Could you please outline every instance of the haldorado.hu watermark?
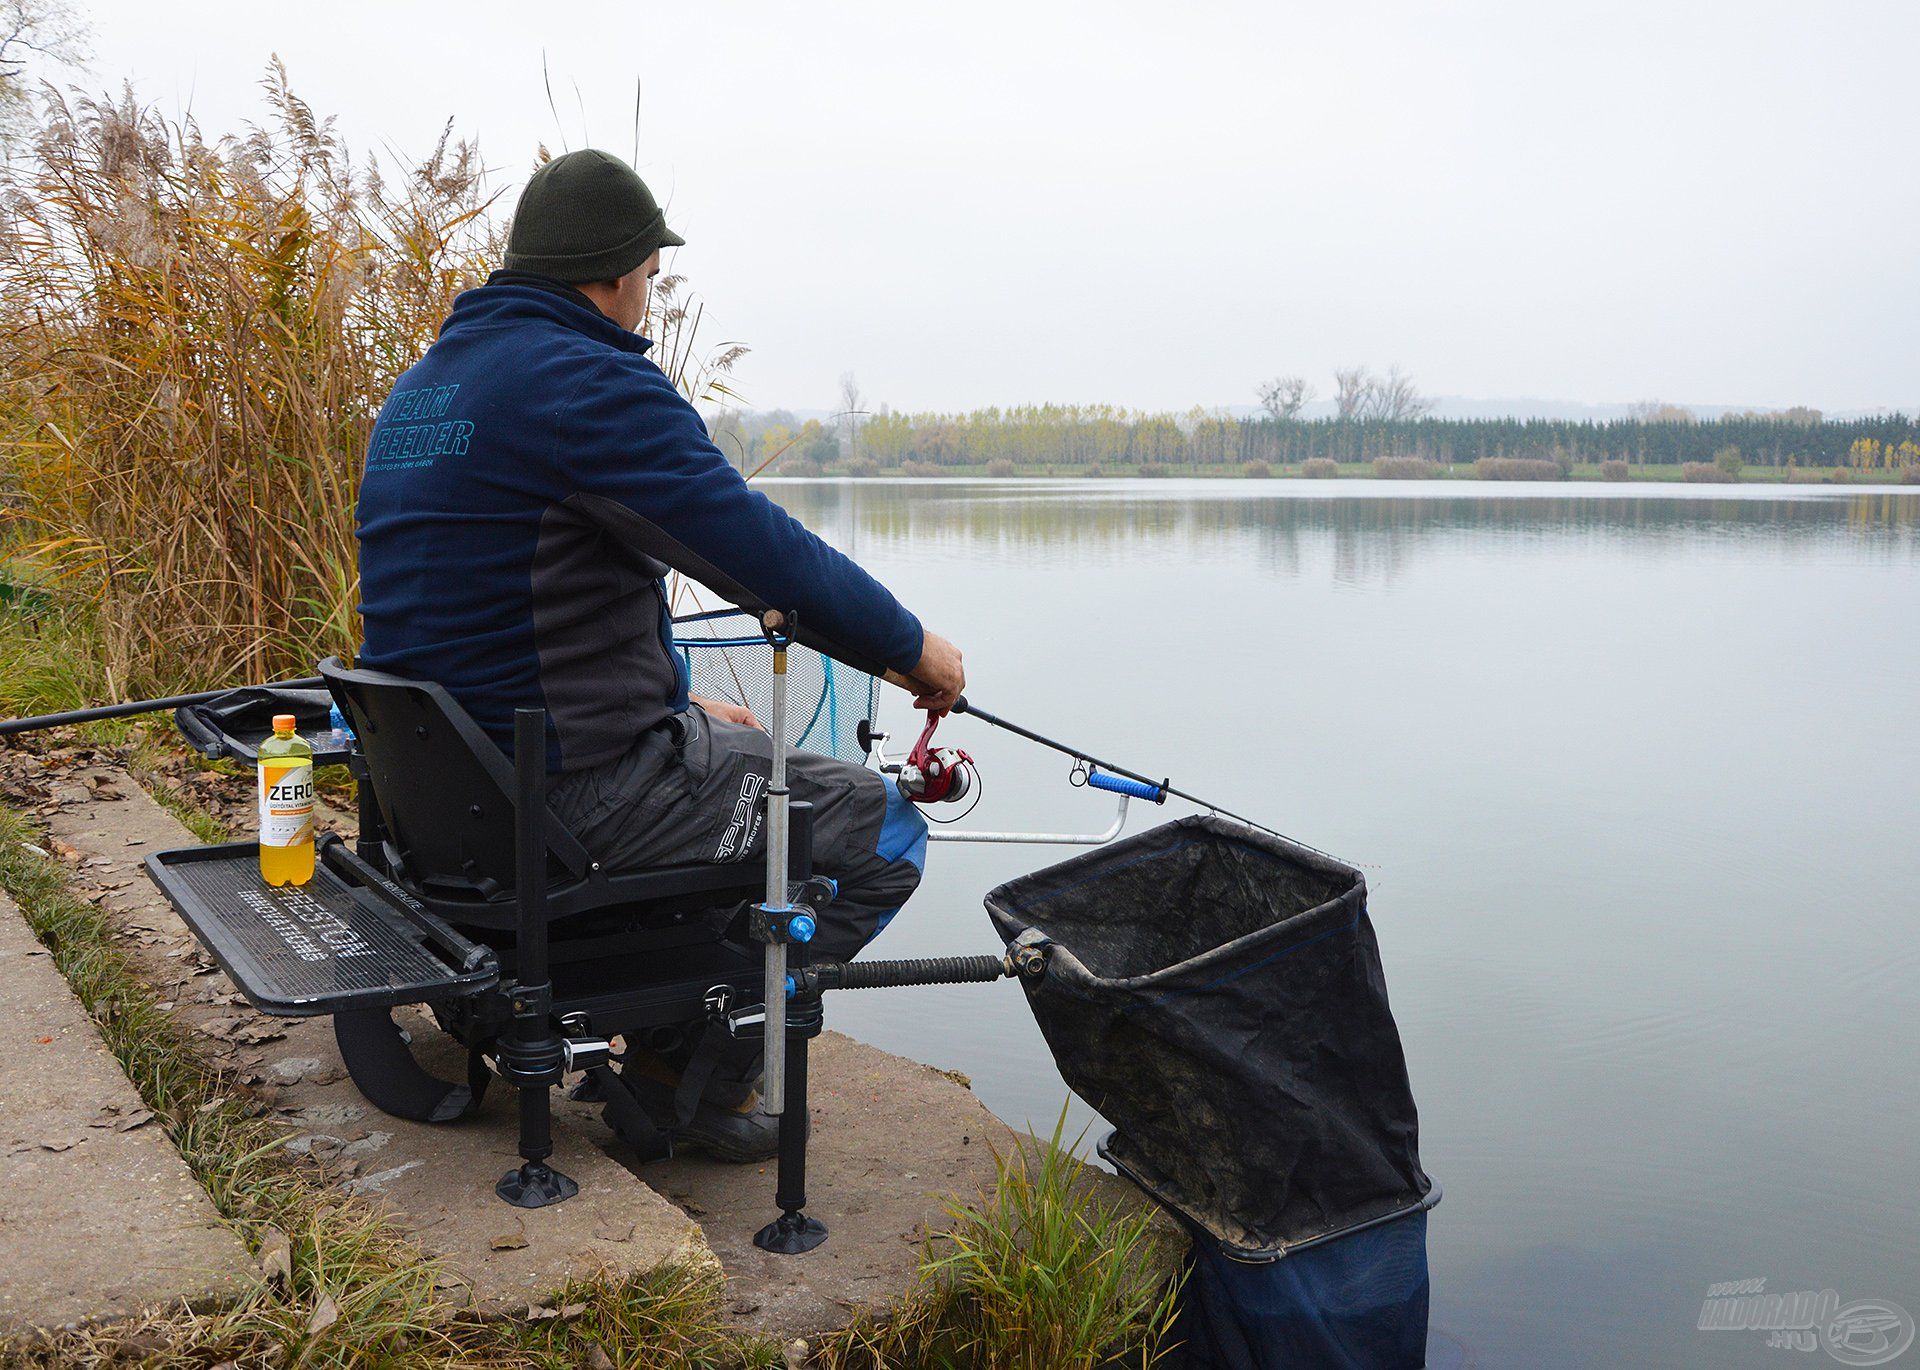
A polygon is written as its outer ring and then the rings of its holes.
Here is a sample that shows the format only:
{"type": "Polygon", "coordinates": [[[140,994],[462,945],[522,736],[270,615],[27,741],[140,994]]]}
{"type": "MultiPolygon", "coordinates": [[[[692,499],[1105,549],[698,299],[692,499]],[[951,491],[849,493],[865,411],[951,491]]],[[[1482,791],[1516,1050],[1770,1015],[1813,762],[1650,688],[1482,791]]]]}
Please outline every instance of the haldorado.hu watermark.
{"type": "Polygon", "coordinates": [[[1766,1293],[1764,1278],[1716,1283],[1708,1288],[1697,1326],[1702,1331],[1760,1333],[1767,1348],[1811,1353],[1822,1348],[1835,1360],[1847,1366],[1879,1366],[1901,1357],[1915,1341],[1915,1318],[1899,1305],[1883,1299],[1856,1300],[1843,1306],[1835,1289],[1766,1293]]]}

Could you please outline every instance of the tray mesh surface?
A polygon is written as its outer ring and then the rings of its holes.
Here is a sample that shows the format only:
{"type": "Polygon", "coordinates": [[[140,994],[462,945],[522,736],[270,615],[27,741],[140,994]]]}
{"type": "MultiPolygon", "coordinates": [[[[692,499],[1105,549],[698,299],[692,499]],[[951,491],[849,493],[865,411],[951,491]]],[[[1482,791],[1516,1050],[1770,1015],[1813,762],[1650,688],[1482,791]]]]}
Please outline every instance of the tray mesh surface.
{"type": "Polygon", "coordinates": [[[424,933],[394,911],[361,896],[323,864],[305,887],[270,887],[260,879],[253,844],[237,844],[213,856],[202,849],[160,853],[150,861],[150,873],[181,914],[251,1001],[264,1010],[298,1017],[329,1013],[345,1008],[412,1003],[464,992],[492,979],[494,972],[458,971],[439,955],[424,933]]]}

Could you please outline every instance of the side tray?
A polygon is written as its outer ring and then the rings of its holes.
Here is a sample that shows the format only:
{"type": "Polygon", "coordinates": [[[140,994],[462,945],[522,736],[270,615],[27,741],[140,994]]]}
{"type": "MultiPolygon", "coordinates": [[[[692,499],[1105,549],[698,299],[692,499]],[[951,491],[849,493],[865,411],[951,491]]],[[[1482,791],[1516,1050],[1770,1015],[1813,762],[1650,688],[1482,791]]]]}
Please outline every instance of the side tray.
{"type": "Polygon", "coordinates": [[[255,1008],[276,1016],[305,1017],[471,996],[495,986],[501,973],[495,956],[425,912],[401,905],[399,894],[352,883],[325,860],[319,862],[308,885],[270,887],[260,879],[256,843],[241,842],[155,852],[146,859],[146,873],[255,1008]]]}

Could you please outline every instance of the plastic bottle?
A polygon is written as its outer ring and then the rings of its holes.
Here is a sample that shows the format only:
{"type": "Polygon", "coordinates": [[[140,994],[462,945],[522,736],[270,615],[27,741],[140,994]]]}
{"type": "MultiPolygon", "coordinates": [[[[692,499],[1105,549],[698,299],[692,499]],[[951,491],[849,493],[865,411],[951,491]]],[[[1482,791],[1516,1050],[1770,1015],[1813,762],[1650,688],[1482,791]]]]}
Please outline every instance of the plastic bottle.
{"type": "Polygon", "coordinates": [[[312,747],[295,732],[296,717],[285,714],[273,717],[274,732],[258,748],[259,856],[262,878],[268,885],[305,885],[314,873],[314,791],[312,747]]]}
{"type": "Polygon", "coordinates": [[[335,750],[344,750],[349,747],[353,735],[344,715],[337,702],[330,704],[330,747],[335,750]]]}

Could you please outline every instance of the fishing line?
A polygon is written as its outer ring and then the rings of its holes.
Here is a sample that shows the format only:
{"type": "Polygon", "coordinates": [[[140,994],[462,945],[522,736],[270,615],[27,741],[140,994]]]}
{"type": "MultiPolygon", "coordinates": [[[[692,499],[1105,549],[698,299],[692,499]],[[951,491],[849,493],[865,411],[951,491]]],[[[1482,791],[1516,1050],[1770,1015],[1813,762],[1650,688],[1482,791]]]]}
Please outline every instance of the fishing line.
{"type": "MultiPolygon", "coordinates": [[[[1103,771],[1136,783],[1158,794],[1148,793],[1138,795],[1153,802],[1163,802],[1166,796],[1178,797],[1219,816],[1282,839],[1334,860],[1339,860],[1330,854],[1257,821],[1172,785],[1169,779],[1156,780],[1137,771],[1104,760],[975,706],[963,695],[955,699],[951,713],[970,715],[986,723],[1063,754],[1097,771],[1103,771]]],[[[1094,776],[1090,771],[1087,779],[1090,784],[1094,776]]]]}

